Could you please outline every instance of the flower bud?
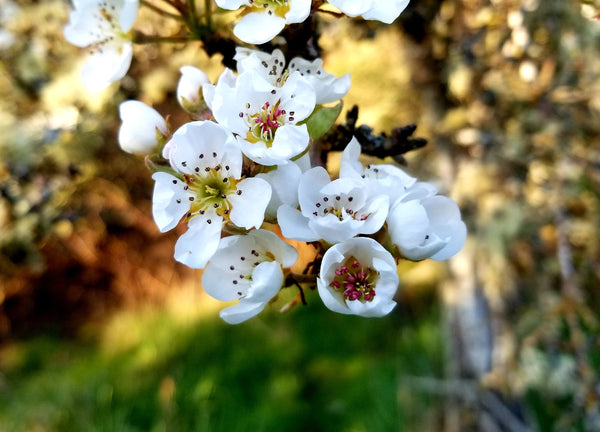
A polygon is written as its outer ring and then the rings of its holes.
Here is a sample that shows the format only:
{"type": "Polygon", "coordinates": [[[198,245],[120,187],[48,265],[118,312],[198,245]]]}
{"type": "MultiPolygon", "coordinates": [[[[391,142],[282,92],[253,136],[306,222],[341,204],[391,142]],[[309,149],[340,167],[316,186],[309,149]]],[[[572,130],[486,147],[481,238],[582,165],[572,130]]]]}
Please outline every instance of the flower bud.
{"type": "Polygon", "coordinates": [[[125,152],[145,155],[153,152],[160,143],[165,140],[168,134],[168,129],[165,121],[157,111],[142,102],[134,100],[130,100],[120,104],[119,110],[122,123],[119,132],[118,140],[121,147],[125,152]]]}
{"type": "Polygon", "coordinates": [[[177,100],[184,109],[191,114],[196,115],[200,115],[207,110],[207,105],[202,94],[202,87],[210,83],[210,82],[206,74],[201,70],[193,66],[184,66],[180,68],[182,74],[177,87],[177,100]]]}

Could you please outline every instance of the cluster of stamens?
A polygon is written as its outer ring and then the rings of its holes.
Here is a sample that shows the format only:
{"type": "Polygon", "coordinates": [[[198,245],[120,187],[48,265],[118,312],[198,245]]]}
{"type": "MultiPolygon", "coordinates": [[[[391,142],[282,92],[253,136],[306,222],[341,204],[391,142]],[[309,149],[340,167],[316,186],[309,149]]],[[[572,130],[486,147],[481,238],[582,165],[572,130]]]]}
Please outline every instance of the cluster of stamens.
{"type": "Polygon", "coordinates": [[[377,271],[369,267],[365,267],[354,257],[352,256],[346,260],[342,266],[335,270],[335,276],[330,285],[336,291],[341,292],[346,300],[368,302],[373,300],[375,296],[375,287],[379,274],[377,271]]]}
{"type": "MultiPolygon", "coordinates": [[[[184,179],[185,183],[184,190],[191,193],[188,198],[190,202],[190,209],[186,216],[187,219],[197,215],[203,215],[210,210],[214,210],[217,215],[229,219],[231,207],[228,197],[234,193],[241,195],[242,191],[237,189],[237,185],[238,181],[233,177],[228,175],[229,165],[223,166],[219,164],[214,167],[194,168],[196,174],[192,175],[184,175],[184,179]]],[[[187,162],[182,162],[183,167],[187,166],[187,162]]],[[[213,223],[208,218],[207,223],[213,223]]]]}
{"type": "MultiPolygon", "coordinates": [[[[279,108],[280,100],[273,105],[266,101],[257,113],[253,114],[246,114],[246,120],[248,124],[248,131],[247,140],[254,143],[261,141],[266,143],[267,147],[271,145],[277,129],[288,121],[294,122],[294,112],[287,113],[285,110],[279,108]]],[[[244,117],[244,113],[240,113],[240,117],[244,117]]],[[[246,107],[248,110],[249,106],[247,103],[246,107]]],[[[274,89],[272,93],[276,91],[274,89]]]]}
{"type": "Polygon", "coordinates": [[[338,195],[334,196],[325,196],[322,198],[322,202],[315,203],[315,209],[312,214],[315,216],[325,216],[328,214],[332,214],[338,218],[338,220],[342,221],[347,218],[350,217],[357,220],[363,221],[368,218],[368,214],[360,214],[351,208],[351,204],[355,198],[351,196],[347,196],[338,195]]]}

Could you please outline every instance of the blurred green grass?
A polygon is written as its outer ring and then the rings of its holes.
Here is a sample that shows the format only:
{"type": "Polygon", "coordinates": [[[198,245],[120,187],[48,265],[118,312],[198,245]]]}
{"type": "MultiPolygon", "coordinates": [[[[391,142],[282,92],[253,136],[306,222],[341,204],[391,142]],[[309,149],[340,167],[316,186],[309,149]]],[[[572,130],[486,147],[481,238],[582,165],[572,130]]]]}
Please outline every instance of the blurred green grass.
{"type": "Polygon", "coordinates": [[[425,423],[435,423],[436,412],[429,407],[429,397],[409,390],[403,378],[409,375],[436,377],[442,376],[442,348],[437,307],[414,323],[400,310],[383,320],[373,320],[329,314],[315,297],[308,306],[285,315],[269,311],[259,318],[239,326],[230,326],[213,317],[199,317],[193,320],[181,320],[177,313],[163,308],[148,312],[131,311],[118,314],[99,336],[70,340],[47,334],[6,346],[1,353],[0,370],[0,430],[5,431],[332,431],[423,430],[425,423]],[[115,339],[130,339],[115,350],[115,339]]]}

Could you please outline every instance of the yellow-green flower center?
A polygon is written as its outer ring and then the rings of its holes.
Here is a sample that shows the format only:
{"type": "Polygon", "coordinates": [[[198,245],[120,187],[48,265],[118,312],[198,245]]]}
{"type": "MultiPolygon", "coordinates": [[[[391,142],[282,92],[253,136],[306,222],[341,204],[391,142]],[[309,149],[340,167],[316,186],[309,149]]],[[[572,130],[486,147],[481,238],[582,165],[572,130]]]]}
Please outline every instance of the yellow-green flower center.
{"type": "Polygon", "coordinates": [[[205,168],[203,172],[198,169],[198,174],[185,176],[186,186],[193,195],[189,197],[190,201],[190,210],[187,216],[190,217],[197,214],[203,214],[207,211],[212,209],[220,216],[229,219],[229,214],[231,210],[230,196],[236,193],[241,193],[237,189],[238,180],[233,177],[228,175],[229,166],[222,167],[220,164],[213,168],[205,168]]]}

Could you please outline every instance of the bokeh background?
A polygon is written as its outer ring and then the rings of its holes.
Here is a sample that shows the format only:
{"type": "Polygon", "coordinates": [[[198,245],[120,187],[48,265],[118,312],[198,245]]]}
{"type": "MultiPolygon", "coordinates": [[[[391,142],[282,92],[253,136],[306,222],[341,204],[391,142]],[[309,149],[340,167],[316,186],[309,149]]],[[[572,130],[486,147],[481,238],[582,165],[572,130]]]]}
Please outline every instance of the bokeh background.
{"type": "MultiPolygon", "coordinates": [[[[435,183],[458,202],[470,234],[463,251],[448,262],[401,262],[397,309],[383,319],[365,319],[332,314],[322,305],[316,292],[307,292],[308,305],[279,313],[287,294],[258,317],[238,326],[225,325],[217,316],[221,305],[201,292],[200,273],[178,264],[171,257],[177,233],[159,234],[151,218],[152,179],[142,160],[122,152],[117,143],[119,102],[133,97],[153,106],[176,125],[189,120],[176,104],[174,93],[181,65],[195,64],[215,80],[223,69],[220,54],[209,58],[198,43],[136,46],[133,66],[123,81],[98,94],[87,93],[78,76],[86,52],[69,45],[61,35],[71,7],[66,0],[0,0],[0,431],[600,431],[600,311],[600,39],[599,2],[568,0],[415,0],[393,25],[319,15],[325,69],[338,75],[352,73],[352,85],[344,106],[359,105],[359,121],[382,133],[409,123],[418,124],[416,135],[429,139],[425,148],[406,155],[410,174],[435,183]]],[[[178,26],[143,8],[135,28],[149,34],[172,35],[178,26]]],[[[225,30],[236,15],[230,13],[215,17],[225,30]]],[[[332,168],[340,155],[330,154],[332,168]]]]}

